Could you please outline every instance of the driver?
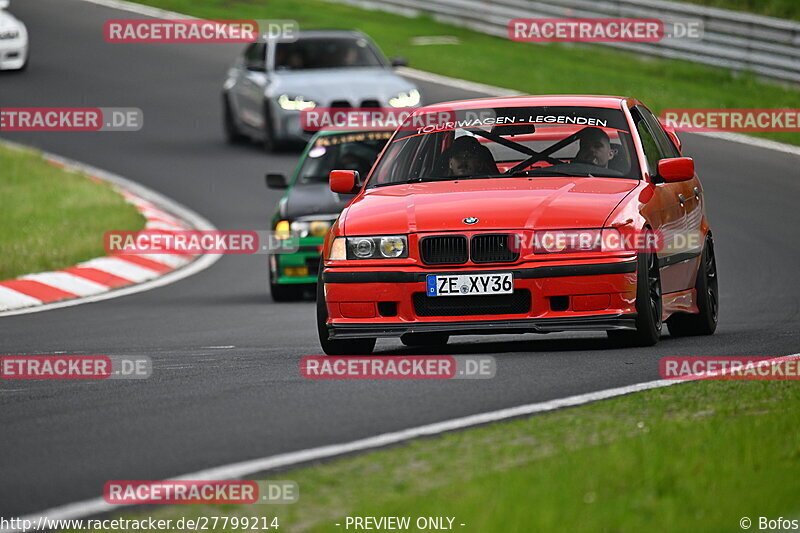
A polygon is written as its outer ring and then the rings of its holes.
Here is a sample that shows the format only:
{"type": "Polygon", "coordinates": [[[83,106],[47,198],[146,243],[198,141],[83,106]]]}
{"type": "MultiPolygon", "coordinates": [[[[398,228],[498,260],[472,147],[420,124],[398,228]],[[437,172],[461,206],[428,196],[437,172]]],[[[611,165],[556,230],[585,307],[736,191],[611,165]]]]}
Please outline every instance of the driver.
{"type": "Polygon", "coordinates": [[[580,163],[589,164],[601,167],[608,168],[609,161],[616,155],[616,151],[610,146],[610,138],[604,130],[595,127],[591,127],[583,130],[580,135],[580,143],[578,152],[573,161],[575,163],[580,163]]]}
{"type": "Polygon", "coordinates": [[[463,136],[456,139],[444,154],[448,165],[447,169],[449,176],[468,176],[489,175],[496,174],[498,171],[496,164],[489,149],[481,144],[475,137],[469,136],[463,136]]]}

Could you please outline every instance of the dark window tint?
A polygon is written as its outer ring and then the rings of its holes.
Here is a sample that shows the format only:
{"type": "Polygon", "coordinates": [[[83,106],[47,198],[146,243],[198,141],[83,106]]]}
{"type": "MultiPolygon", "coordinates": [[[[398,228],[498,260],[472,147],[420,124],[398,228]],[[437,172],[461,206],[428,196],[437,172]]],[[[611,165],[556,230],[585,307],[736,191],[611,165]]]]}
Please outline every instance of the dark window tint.
{"type": "Polygon", "coordinates": [[[289,43],[280,43],[276,46],[274,63],[276,70],[294,70],[385,66],[385,61],[372,44],[366,38],[308,38],[289,43]]]}
{"type": "Polygon", "coordinates": [[[265,61],[266,45],[262,42],[251,43],[246,49],[244,55],[245,61],[245,65],[248,69],[255,70],[265,70],[265,61]]]}
{"type": "Polygon", "coordinates": [[[656,139],[654,135],[639,109],[633,108],[631,112],[642,143],[651,175],[657,175],[658,161],[668,156],[664,155],[663,149],[656,139]]]}
{"type": "Polygon", "coordinates": [[[637,111],[640,113],[644,120],[648,125],[653,134],[655,140],[659,145],[661,153],[667,158],[680,156],[679,152],[663,129],[657,118],[646,108],[642,106],[636,106],[637,111]]]}

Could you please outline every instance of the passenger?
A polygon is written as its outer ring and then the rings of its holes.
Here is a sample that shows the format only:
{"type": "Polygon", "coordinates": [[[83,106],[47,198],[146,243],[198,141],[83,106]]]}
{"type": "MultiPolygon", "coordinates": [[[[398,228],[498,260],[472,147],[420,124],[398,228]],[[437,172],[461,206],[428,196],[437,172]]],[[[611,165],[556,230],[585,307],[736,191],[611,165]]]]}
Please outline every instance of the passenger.
{"type": "Polygon", "coordinates": [[[447,171],[449,176],[477,176],[498,174],[498,170],[493,157],[489,149],[481,144],[475,137],[469,136],[463,136],[456,139],[448,150],[444,153],[447,163],[447,171]]]}
{"type": "Polygon", "coordinates": [[[609,136],[603,129],[591,127],[586,129],[581,132],[579,142],[580,144],[578,152],[573,161],[575,163],[583,163],[601,167],[608,168],[609,161],[613,159],[616,151],[611,146],[609,136]]]}
{"type": "Polygon", "coordinates": [[[348,46],[345,51],[342,58],[342,66],[348,67],[352,66],[356,66],[359,62],[359,50],[353,46],[348,46]]]}

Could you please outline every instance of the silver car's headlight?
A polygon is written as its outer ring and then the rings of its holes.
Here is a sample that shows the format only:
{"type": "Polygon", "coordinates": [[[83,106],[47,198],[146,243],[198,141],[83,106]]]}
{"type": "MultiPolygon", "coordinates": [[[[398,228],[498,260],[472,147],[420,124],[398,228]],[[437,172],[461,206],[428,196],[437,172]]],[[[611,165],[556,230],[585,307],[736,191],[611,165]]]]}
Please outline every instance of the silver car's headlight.
{"type": "Polygon", "coordinates": [[[20,37],[20,31],[17,29],[11,29],[13,30],[8,30],[0,32],[0,40],[7,40],[16,39],[20,37]]]}
{"type": "Polygon", "coordinates": [[[419,105],[420,101],[420,95],[419,90],[413,89],[410,91],[401,93],[394,97],[389,99],[389,105],[393,107],[411,107],[419,105]]]}
{"type": "Polygon", "coordinates": [[[403,235],[395,235],[391,236],[373,236],[338,238],[334,241],[329,259],[334,260],[349,259],[353,260],[368,259],[396,259],[408,257],[407,237],[403,235]]]}
{"type": "Polygon", "coordinates": [[[286,94],[281,94],[278,99],[278,103],[282,109],[294,111],[301,111],[307,109],[311,109],[315,107],[316,103],[310,100],[306,100],[301,96],[291,97],[286,94]]]}

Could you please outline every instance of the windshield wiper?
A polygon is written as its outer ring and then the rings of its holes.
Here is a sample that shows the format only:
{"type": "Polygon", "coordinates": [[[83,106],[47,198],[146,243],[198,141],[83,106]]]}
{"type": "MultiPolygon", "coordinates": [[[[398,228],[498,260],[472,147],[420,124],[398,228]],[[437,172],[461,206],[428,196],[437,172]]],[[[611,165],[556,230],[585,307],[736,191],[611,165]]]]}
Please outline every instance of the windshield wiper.
{"type": "Polygon", "coordinates": [[[617,171],[611,170],[607,172],[579,172],[554,169],[551,170],[551,167],[546,167],[540,168],[516,172],[512,174],[504,174],[505,177],[545,177],[551,175],[573,177],[624,177],[624,175],[617,171]]]}
{"type": "Polygon", "coordinates": [[[483,179],[507,177],[505,174],[492,174],[490,175],[466,176],[450,176],[417,178],[413,178],[406,180],[383,183],[374,185],[369,188],[376,187],[383,187],[393,185],[420,183],[443,181],[456,181],[460,180],[483,179]]]}

